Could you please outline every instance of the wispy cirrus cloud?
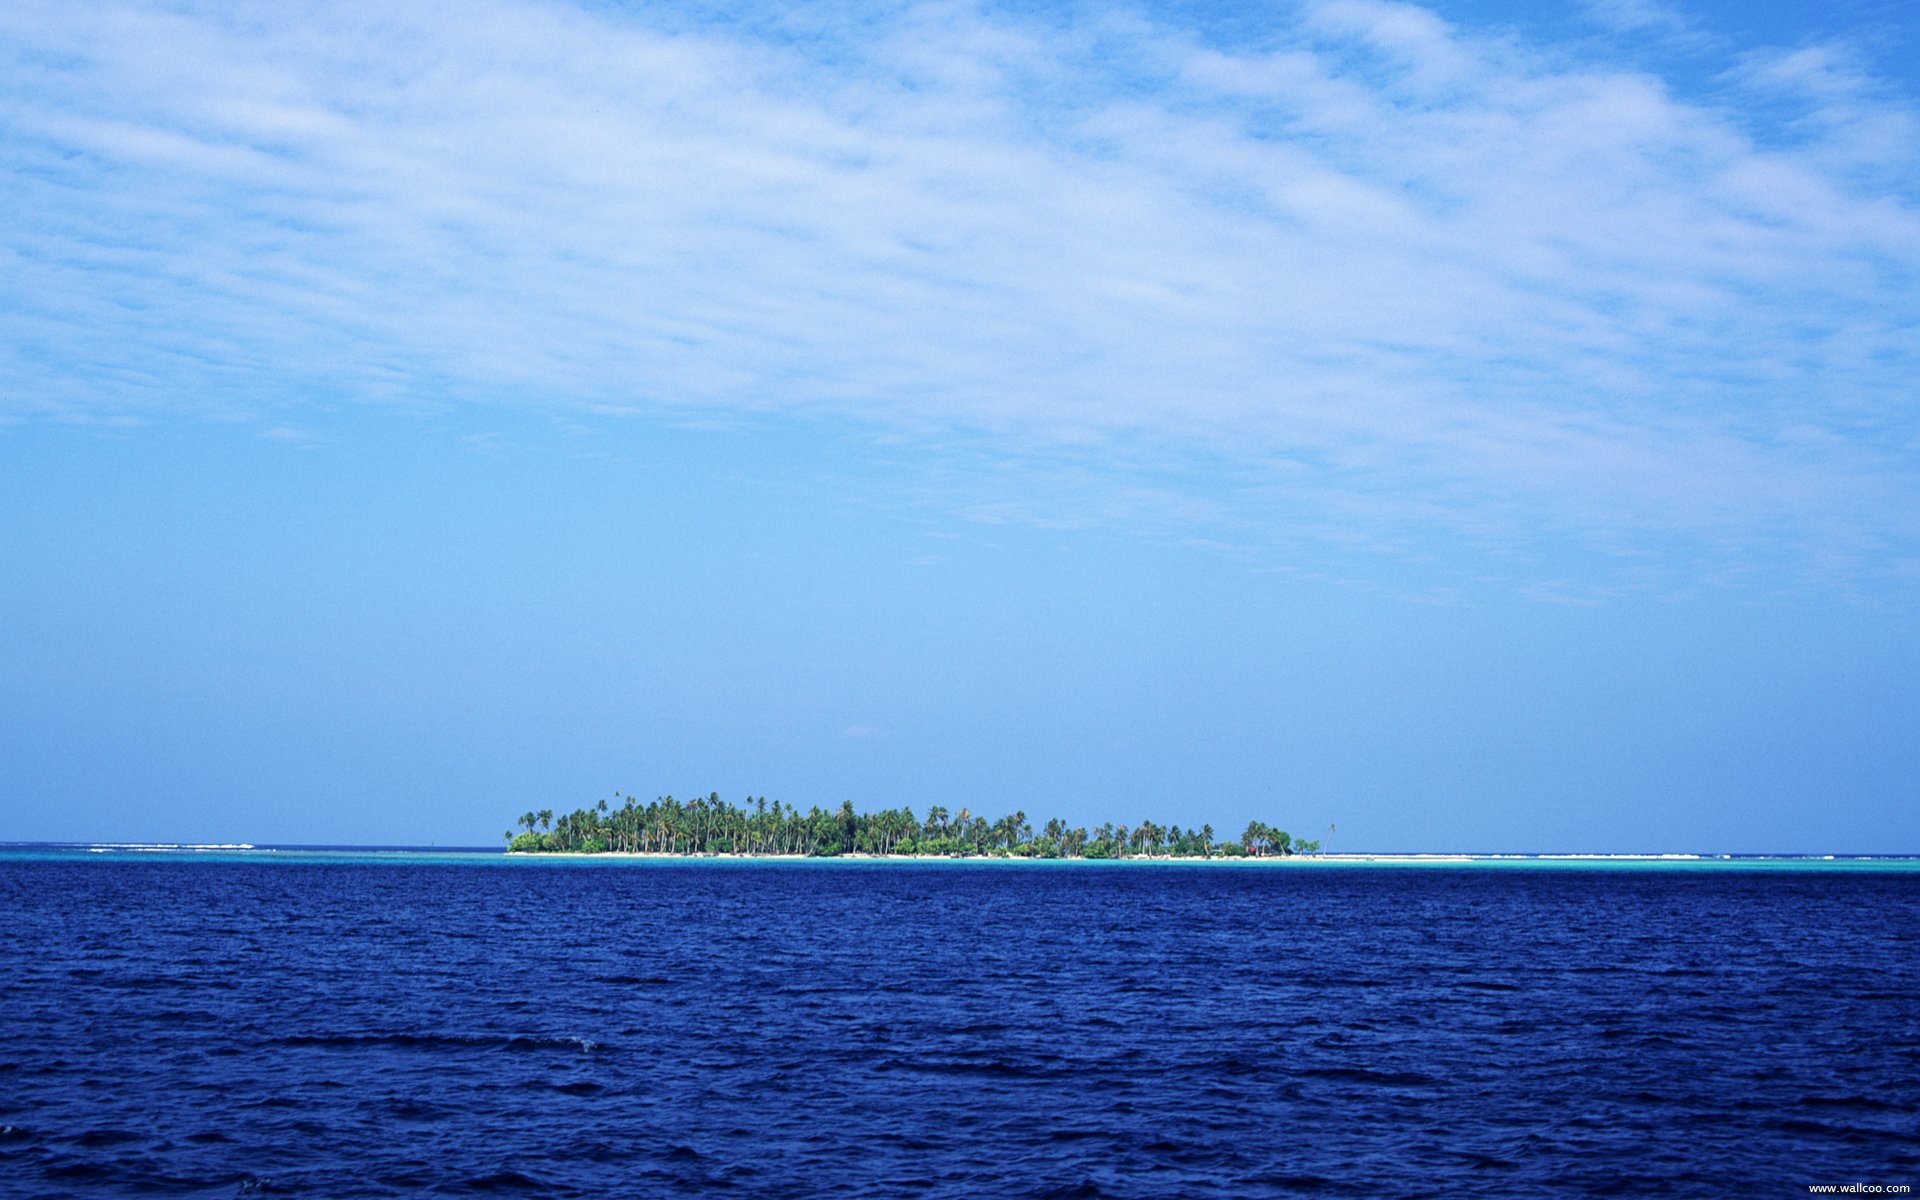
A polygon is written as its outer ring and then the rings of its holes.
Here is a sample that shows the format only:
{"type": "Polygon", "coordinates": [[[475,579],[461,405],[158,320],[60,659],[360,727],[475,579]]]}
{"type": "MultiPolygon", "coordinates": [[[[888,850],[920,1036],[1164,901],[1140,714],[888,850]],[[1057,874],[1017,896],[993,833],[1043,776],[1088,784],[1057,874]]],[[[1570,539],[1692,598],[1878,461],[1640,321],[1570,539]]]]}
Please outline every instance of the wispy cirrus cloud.
{"type": "MultiPolygon", "coordinates": [[[[218,7],[12,5],[0,20],[6,43],[0,416],[91,420],[230,415],[285,428],[289,410],[317,402],[512,404],[577,412],[761,412],[853,418],[938,449],[951,436],[1060,468],[1068,492],[1121,508],[1143,493],[1266,528],[1292,520],[1318,537],[1367,536],[1384,547],[1426,528],[1495,542],[1552,535],[1623,549],[1675,536],[1734,558],[1762,544],[1859,561],[1915,554],[1913,380],[1920,375],[1920,205],[1911,104],[1819,47],[1740,58],[1719,106],[1679,98],[1657,76],[1456,28],[1416,5],[1346,0],[1304,5],[1257,48],[1226,50],[1138,17],[1042,22],[944,2],[786,23],[700,24],[513,0],[393,8],[345,0],[249,18],[218,7]],[[1182,462],[1226,464],[1205,481],[1182,462]]],[[[1022,508],[1015,494],[979,501],[1003,517],[1022,508]]]]}

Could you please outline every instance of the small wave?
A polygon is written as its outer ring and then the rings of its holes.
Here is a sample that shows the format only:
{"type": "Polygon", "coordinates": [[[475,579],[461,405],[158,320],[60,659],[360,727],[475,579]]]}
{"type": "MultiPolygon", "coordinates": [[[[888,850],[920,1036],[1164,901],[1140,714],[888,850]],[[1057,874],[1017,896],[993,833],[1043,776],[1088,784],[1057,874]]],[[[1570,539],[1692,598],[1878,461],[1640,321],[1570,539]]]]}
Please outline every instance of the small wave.
{"type": "Polygon", "coordinates": [[[42,1175],[47,1178],[68,1182],[85,1183],[102,1182],[111,1178],[113,1174],[109,1168],[93,1163],[82,1161],[63,1161],[43,1168],[42,1175]]]}
{"type": "Polygon", "coordinates": [[[1904,1145],[1910,1142],[1912,1136],[1903,1130],[1895,1130],[1866,1125],[1848,1125],[1811,1121],[1798,1118],[1785,1118],[1768,1123],[1769,1127],[1780,1132],[1815,1135],[1856,1144],[1884,1141],[1904,1145]]]}
{"type": "Polygon", "coordinates": [[[1859,1096],[1829,1096],[1807,1095],[1800,1100],[1800,1104],[1809,1106],[1839,1108],[1853,1108],[1882,1111],[1899,1111],[1902,1106],[1871,1097],[1859,1096]]]}
{"type": "Polygon", "coordinates": [[[454,1190],[481,1192],[497,1192],[501,1191],[524,1192],[549,1190],[549,1185],[517,1171],[503,1170],[488,1175],[470,1178],[455,1185],[454,1190]]]}
{"type": "Polygon", "coordinates": [[[537,1050],[559,1050],[591,1054],[607,1049],[602,1043],[592,1039],[576,1037],[531,1037],[518,1036],[507,1039],[505,1049],[520,1051],[537,1050]]]}
{"type": "Polygon", "coordinates": [[[392,1119],[411,1122],[431,1122],[443,1120],[458,1115],[455,1111],[444,1106],[416,1099],[398,1099],[384,1102],[379,1107],[384,1114],[392,1119]]]}
{"type": "Polygon", "coordinates": [[[1179,1064],[1177,1069],[1180,1073],[1205,1077],[1220,1076],[1236,1076],[1265,1073],[1273,1068],[1269,1065],[1264,1065],[1256,1060],[1230,1054],[1216,1059],[1199,1059],[1179,1064]]]}
{"type": "Polygon", "coordinates": [[[1078,1183],[1054,1188],[1043,1192],[1035,1193],[1035,1200],[1103,1200],[1111,1194],[1102,1190],[1090,1180],[1084,1180],[1078,1183]]]}
{"type": "Polygon", "coordinates": [[[1108,1131],[1103,1129],[1061,1129],[1048,1132],[1046,1138],[1050,1141],[1066,1142],[1114,1136],[1108,1131]]]}
{"type": "Polygon", "coordinates": [[[1045,1069],[997,1060],[967,1060],[912,1058],[890,1058],[878,1064],[879,1070],[896,1070],[934,1074],[967,1074],[997,1077],[1030,1077],[1047,1073],[1045,1069]]]}
{"type": "Polygon", "coordinates": [[[1439,1082],[1431,1076],[1412,1072],[1383,1072],[1360,1068],[1340,1067],[1308,1068],[1301,1074],[1315,1078],[1369,1083],[1384,1086],[1408,1087],[1429,1086],[1439,1082]]]}
{"type": "Polygon", "coordinates": [[[242,843],[88,843],[81,847],[95,853],[123,851],[146,852],[212,851],[255,850],[255,844],[242,843]]]}
{"type": "Polygon", "coordinates": [[[977,1023],[962,1025],[951,1028],[947,1032],[953,1035],[966,1036],[994,1034],[999,1034],[1009,1032],[1013,1027],[1003,1023],[977,1023]]]}
{"type": "Polygon", "coordinates": [[[551,1051],[590,1054],[606,1050],[606,1046],[592,1039],[576,1037],[532,1036],[488,1036],[421,1034],[352,1034],[348,1035],[294,1035],[274,1040],[270,1044],[286,1047],[348,1050],[381,1049],[420,1051],[551,1051]]]}
{"type": "Polygon", "coordinates": [[[1337,1187],[1344,1189],[1346,1185],[1336,1185],[1335,1181],[1323,1176],[1307,1174],[1299,1175],[1277,1175],[1253,1176],[1247,1182],[1288,1192],[1333,1190],[1337,1187]]]}
{"type": "Polygon", "coordinates": [[[897,1149],[916,1152],[939,1151],[945,1147],[944,1143],[904,1134],[892,1143],[897,1149]]]}

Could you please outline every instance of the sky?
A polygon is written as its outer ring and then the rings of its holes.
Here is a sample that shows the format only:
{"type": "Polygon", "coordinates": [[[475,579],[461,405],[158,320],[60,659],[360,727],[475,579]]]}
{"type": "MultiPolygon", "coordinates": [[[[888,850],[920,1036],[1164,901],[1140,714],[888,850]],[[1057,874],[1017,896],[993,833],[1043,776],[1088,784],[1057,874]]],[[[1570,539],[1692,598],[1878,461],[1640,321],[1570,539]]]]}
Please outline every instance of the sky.
{"type": "Polygon", "coordinates": [[[14,3],[0,9],[0,839],[489,845],[525,810],[675,793],[1121,821],[1241,826],[1255,817],[1341,850],[1920,853],[1920,20],[1907,5],[1389,3],[641,4],[596,0],[14,3]]]}

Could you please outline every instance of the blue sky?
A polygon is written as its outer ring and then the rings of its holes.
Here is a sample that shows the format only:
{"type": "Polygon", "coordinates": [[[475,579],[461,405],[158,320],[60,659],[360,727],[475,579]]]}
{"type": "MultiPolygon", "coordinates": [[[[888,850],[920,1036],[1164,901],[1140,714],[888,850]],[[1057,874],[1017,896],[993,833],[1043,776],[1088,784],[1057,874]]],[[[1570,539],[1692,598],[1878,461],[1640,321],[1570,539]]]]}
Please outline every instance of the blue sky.
{"type": "Polygon", "coordinates": [[[657,6],[483,1],[453,5],[46,4],[22,0],[0,20],[0,838],[487,843],[528,807],[571,807],[620,791],[954,807],[1235,827],[1256,816],[1351,849],[1920,851],[1920,551],[1915,394],[1920,348],[1920,24],[1895,5],[1711,6],[1318,3],[1260,8],[971,5],[657,6]]]}

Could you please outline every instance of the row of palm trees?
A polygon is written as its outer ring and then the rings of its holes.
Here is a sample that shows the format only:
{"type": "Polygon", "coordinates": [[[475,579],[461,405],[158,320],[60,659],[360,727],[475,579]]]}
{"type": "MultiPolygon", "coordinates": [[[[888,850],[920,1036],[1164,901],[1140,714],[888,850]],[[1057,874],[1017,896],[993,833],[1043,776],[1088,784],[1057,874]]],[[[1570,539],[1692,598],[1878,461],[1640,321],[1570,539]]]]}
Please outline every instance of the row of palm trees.
{"type": "Polygon", "coordinates": [[[1211,824],[1192,829],[1145,820],[1136,825],[1105,823],[1091,829],[1051,818],[1037,831],[1023,810],[994,819],[936,805],[920,821],[908,807],[859,814],[848,800],[831,812],[814,806],[805,811],[758,796],[736,806],[715,793],[682,802],[669,795],[644,804],[627,794],[558,816],[550,809],[526,812],[519,820],[520,829],[505,831],[509,850],[523,852],[714,854],[829,856],[850,853],[888,855],[1029,857],[1102,859],[1140,857],[1201,858],[1316,854],[1320,842],[1292,839],[1287,832],[1254,820],[1236,841],[1219,841],[1211,824]]]}

